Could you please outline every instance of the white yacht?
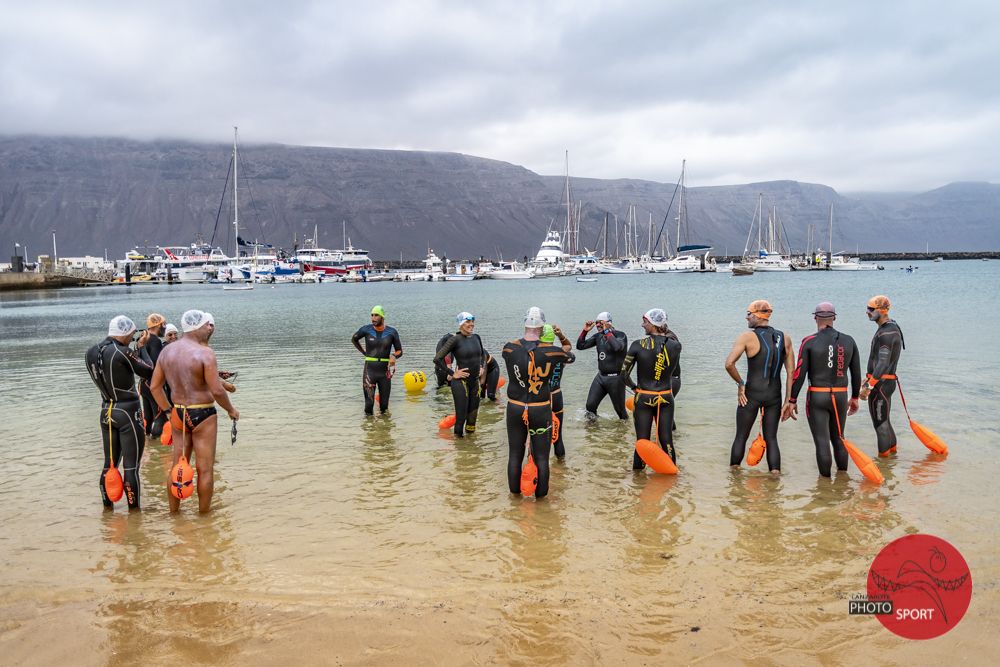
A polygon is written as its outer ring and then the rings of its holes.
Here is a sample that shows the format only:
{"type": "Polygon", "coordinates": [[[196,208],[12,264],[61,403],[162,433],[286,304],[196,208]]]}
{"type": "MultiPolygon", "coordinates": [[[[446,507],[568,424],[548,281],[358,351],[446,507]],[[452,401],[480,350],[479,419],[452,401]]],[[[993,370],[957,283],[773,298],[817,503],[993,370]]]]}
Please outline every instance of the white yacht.
{"type": "Polygon", "coordinates": [[[842,254],[838,253],[831,256],[829,264],[827,268],[832,271],[860,271],[879,270],[884,267],[874,263],[861,262],[859,257],[847,257],[842,254]]]}
{"type": "Polygon", "coordinates": [[[529,279],[534,277],[534,272],[517,262],[505,262],[501,261],[498,269],[493,270],[488,277],[497,280],[512,280],[529,279]]]}

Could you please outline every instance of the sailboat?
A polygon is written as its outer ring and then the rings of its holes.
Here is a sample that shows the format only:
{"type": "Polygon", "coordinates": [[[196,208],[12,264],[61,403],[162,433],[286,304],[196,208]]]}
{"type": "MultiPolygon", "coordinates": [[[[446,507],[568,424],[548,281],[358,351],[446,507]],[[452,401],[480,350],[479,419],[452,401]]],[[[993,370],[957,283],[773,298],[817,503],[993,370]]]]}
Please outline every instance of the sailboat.
{"type": "MultiPolygon", "coordinates": [[[[234,172],[233,191],[233,201],[234,219],[233,223],[235,231],[236,247],[235,257],[237,262],[239,261],[239,235],[238,180],[238,167],[239,163],[237,142],[238,138],[238,127],[234,126],[233,155],[233,166],[234,172]]],[[[231,291],[237,291],[250,290],[254,289],[253,279],[256,272],[256,251],[255,254],[249,281],[243,283],[224,285],[222,290],[231,291]]],[[[233,277],[243,274],[234,265],[231,269],[233,277]]]]}
{"type": "Polygon", "coordinates": [[[686,159],[682,163],[682,170],[679,181],[679,188],[678,209],[676,218],[677,226],[676,240],[677,244],[676,255],[670,259],[656,258],[650,257],[648,261],[644,263],[645,268],[654,273],[686,273],[709,270],[711,266],[707,256],[713,247],[702,244],[681,244],[682,232],[687,236],[687,213],[685,201],[685,181],[686,159]]]}
{"type": "Polygon", "coordinates": [[[762,194],[759,194],[758,205],[751,227],[751,232],[756,222],[758,234],[757,244],[758,248],[756,257],[750,257],[745,250],[744,259],[744,264],[751,263],[754,272],[783,272],[792,270],[790,260],[781,253],[780,230],[780,223],[777,218],[776,207],[772,207],[769,215],[766,235],[764,231],[762,212],[762,194]]]}
{"type": "Polygon", "coordinates": [[[827,268],[832,271],[848,271],[879,270],[884,267],[874,263],[862,263],[858,257],[848,257],[841,253],[832,253],[833,206],[831,203],[830,210],[829,233],[829,241],[831,253],[827,268]]]}

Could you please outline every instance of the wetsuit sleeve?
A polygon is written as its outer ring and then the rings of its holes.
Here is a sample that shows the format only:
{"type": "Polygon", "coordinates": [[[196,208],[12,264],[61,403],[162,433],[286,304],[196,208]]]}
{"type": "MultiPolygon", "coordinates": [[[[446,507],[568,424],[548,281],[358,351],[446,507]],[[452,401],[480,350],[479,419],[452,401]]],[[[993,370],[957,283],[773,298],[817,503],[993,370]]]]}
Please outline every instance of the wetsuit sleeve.
{"type": "Polygon", "coordinates": [[[398,332],[398,330],[393,329],[393,337],[392,346],[395,351],[395,356],[397,359],[401,357],[403,353],[401,342],[398,332]]]}
{"type": "Polygon", "coordinates": [[[597,342],[597,334],[593,335],[588,340],[587,335],[587,330],[583,330],[579,335],[576,346],[577,350],[585,350],[596,346],[597,342]]]}
{"type": "Polygon", "coordinates": [[[793,378],[791,397],[793,402],[797,399],[809,371],[809,357],[808,342],[812,339],[808,338],[801,343],[799,352],[798,359],[793,378]]]}
{"type": "Polygon", "coordinates": [[[898,359],[901,346],[901,338],[897,332],[893,332],[884,336],[880,336],[877,355],[872,374],[875,379],[880,379],[884,374],[889,374],[892,367],[893,359],[898,359]]]}
{"type": "Polygon", "coordinates": [[[609,349],[615,353],[620,353],[626,349],[626,338],[617,336],[617,331],[612,330],[605,335],[607,339],[609,349]]]}
{"type": "Polygon", "coordinates": [[[631,346],[625,358],[620,373],[626,386],[634,390],[636,386],[635,382],[631,379],[631,372],[634,365],[636,356],[639,350],[638,345],[638,341],[634,341],[631,346]]]}
{"type": "Polygon", "coordinates": [[[575,355],[572,351],[568,352],[562,349],[562,351],[565,356],[564,363],[569,364],[574,363],[576,359],[575,355]]]}
{"type": "Polygon", "coordinates": [[[135,374],[148,381],[152,379],[154,369],[153,365],[148,362],[137,353],[130,348],[123,348],[122,350],[132,367],[135,374]]]}
{"type": "Polygon", "coordinates": [[[351,342],[362,354],[366,354],[365,350],[363,349],[359,343],[360,340],[365,337],[364,328],[360,328],[356,333],[352,335],[351,342]]]}
{"type": "MultiPolygon", "coordinates": [[[[445,361],[445,358],[452,353],[458,342],[458,336],[450,336],[437,352],[434,358],[434,363],[437,369],[451,376],[451,369],[445,361]]],[[[507,350],[505,346],[504,350],[505,354],[507,350]]]]}
{"type": "Polygon", "coordinates": [[[852,343],[852,359],[850,364],[851,384],[851,397],[855,399],[859,397],[862,380],[860,368],[860,357],[856,342],[852,343]]]}

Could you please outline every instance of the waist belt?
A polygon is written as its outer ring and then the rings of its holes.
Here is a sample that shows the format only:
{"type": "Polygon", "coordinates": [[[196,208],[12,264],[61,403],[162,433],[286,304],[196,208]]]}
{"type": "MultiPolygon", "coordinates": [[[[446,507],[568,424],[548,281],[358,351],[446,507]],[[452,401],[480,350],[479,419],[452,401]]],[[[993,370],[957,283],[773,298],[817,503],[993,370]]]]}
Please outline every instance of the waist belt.
{"type": "Polygon", "coordinates": [[[176,404],[173,407],[176,409],[188,410],[206,408],[214,407],[216,403],[212,403],[202,404],[182,405],[176,404]]]}
{"type": "Polygon", "coordinates": [[[660,395],[672,394],[672,390],[655,391],[636,389],[635,392],[637,394],[660,395]]]}
{"type": "Polygon", "coordinates": [[[809,389],[810,392],[827,393],[834,393],[847,392],[849,388],[845,387],[820,387],[810,386],[809,389]]]}
{"type": "Polygon", "coordinates": [[[388,362],[391,360],[388,358],[377,358],[365,356],[364,359],[365,361],[376,362],[388,362]]]}
{"type": "Polygon", "coordinates": [[[525,407],[544,406],[549,406],[551,405],[549,401],[543,402],[535,402],[529,403],[523,402],[508,398],[508,402],[513,404],[525,407]]]}
{"type": "MultiPolygon", "coordinates": [[[[897,376],[893,374],[885,374],[876,379],[879,380],[896,380],[897,376]]],[[[867,376],[868,379],[872,379],[875,377],[869,373],[867,376]]]]}

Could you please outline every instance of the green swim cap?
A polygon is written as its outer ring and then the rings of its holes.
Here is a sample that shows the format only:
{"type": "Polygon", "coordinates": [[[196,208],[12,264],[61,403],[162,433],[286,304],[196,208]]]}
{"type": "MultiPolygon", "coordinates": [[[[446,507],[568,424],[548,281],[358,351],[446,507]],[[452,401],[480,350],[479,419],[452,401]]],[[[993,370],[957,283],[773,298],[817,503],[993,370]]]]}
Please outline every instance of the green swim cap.
{"type": "Polygon", "coordinates": [[[554,342],[555,338],[555,334],[553,326],[549,324],[545,324],[542,329],[542,332],[539,339],[540,341],[549,343],[554,342]]]}
{"type": "Polygon", "coordinates": [[[371,313],[373,315],[378,315],[384,318],[385,316],[385,311],[381,305],[377,305],[372,308],[371,313]]]}

